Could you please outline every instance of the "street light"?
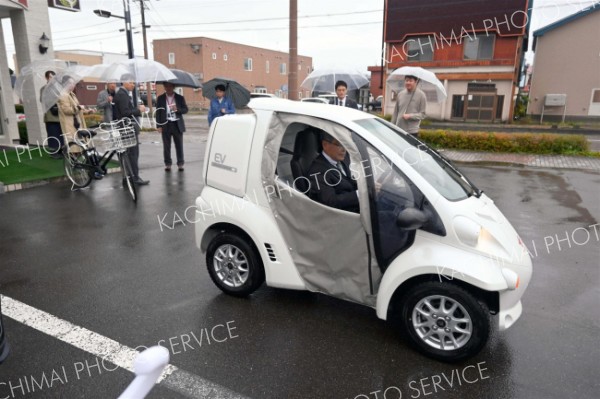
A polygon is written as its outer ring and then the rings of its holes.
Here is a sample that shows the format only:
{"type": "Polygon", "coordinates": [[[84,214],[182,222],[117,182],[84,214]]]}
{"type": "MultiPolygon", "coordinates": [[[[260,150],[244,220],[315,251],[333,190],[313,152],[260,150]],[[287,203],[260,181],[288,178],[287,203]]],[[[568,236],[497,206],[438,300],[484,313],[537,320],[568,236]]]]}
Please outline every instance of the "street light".
{"type": "Polygon", "coordinates": [[[127,37],[128,55],[129,59],[133,59],[134,57],[133,39],[132,35],[131,20],[129,0],[123,0],[124,16],[114,14],[110,11],[97,9],[93,11],[97,16],[105,18],[110,18],[112,17],[126,20],[125,21],[125,29],[127,37]]]}
{"type": "MultiPolygon", "coordinates": [[[[135,58],[134,54],[133,39],[131,21],[130,7],[129,0],[123,0],[124,13],[124,17],[113,14],[109,11],[97,9],[92,12],[97,15],[104,18],[108,18],[112,17],[126,20],[125,21],[125,27],[127,39],[128,55],[129,60],[135,58]]],[[[137,106],[137,99],[136,90],[133,90],[133,96],[134,106],[137,106]]]]}

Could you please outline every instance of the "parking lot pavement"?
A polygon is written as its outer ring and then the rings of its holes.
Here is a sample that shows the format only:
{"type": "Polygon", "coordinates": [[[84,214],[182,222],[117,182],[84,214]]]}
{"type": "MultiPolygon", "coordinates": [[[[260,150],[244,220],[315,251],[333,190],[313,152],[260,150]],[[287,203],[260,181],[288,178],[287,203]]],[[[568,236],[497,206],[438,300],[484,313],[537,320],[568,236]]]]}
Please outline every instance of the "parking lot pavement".
{"type": "MultiPolygon", "coordinates": [[[[517,167],[463,165],[464,172],[490,196],[510,220],[534,256],[534,278],[523,299],[523,316],[509,331],[494,333],[488,345],[475,357],[458,364],[443,364],[423,357],[405,342],[393,326],[376,318],[373,309],[317,294],[263,287],[246,300],[224,295],[210,282],[204,260],[194,246],[193,217],[187,212],[201,188],[201,159],[189,160],[185,173],[164,173],[159,160],[150,159],[142,174],[152,182],[141,188],[138,203],[134,204],[120,186],[120,176],[109,176],[80,192],[71,192],[63,181],[2,196],[0,294],[130,348],[159,344],[169,348],[172,365],[182,372],[160,383],[149,398],[219,397],[221,390],[252,398],[383,398],[454,398],[595,398],[599,394],[598,301],[599,261],[598,222],[600,218],[598,195],[600,176],[597,172],[517,167]],[[195,382],[206,391],[184,390],[195,382]]],[[[97,357],[62,340],[8,317],[5,328],[13,350],[8,362],[0,367],[0,397],[37,398],[115,398],[134,376],[127,370],[97,361],[97,357]],[[48,382],[35,392],[9,387],[42,380],[44,374],[48,382]]],[[[148,155],[153,147],[142,145],[148,155]]]]}

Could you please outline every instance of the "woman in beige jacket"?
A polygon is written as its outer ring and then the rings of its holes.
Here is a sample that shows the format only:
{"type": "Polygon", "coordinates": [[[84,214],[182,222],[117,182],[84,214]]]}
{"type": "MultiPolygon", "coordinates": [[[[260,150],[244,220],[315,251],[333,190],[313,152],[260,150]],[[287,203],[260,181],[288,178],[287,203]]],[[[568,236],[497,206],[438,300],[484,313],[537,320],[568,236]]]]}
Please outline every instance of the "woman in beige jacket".
{"type": "Polygon", "coordinates": [[[93,112],[93,110],[88,110],[84,107],[80,105],[78,100],[74,92],[75,84],[74,80],[70,76],[65,76],[62,83],[67,92],[60,97],[57,102],[59,112],[59,116],[61,128],[66,143],[74,140],[74,136],[78,129],[86,129],[86,124],[84,116],[85,113],[93,112]]]}

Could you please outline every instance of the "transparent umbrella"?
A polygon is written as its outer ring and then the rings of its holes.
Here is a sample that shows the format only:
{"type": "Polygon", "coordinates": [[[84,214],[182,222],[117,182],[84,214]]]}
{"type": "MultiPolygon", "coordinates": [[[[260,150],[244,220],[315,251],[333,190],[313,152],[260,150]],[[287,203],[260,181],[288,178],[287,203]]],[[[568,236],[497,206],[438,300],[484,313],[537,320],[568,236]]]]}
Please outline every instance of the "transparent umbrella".
{"type": "Polygon", "coordinates": [[[46,84],[45,75],[46,71],[52,71],[56,73],[64,72],[67,68],[67,62],[62,60],[55,59],[51,60],[47,60],[35,61],[21,68],[18,76],[15,82],[14,93],[18,100],[23,98],[23,92],[24,88],[34,84],[42,85],[46,84]]]}
{"type": "Polygon", "coordinates": [[[407,67],[400,67],[391,73],[386,82],[391,89],[395,91],[401,91],[404,85],[404,80],[406,76],[414,76],[419,79],[417,87],[427,94],[427,99],[433,101],[440,103],[444,101],[447,97],[446,91],[443,85],[433,72],[424,69],[420,67],[407,67]]]}
{"type": "Polygon", "coordinates": [[[53,105],[57,103],[58,99],[72,90],[79,81],[83,79],[84,76],[79,75],[70,71],[64,71],[66,72],[57,73],[47,84],[42,91],[41,96],[41,101],[44,111],[48,111],[53,105]]]}
{"type": "Polygon", "coordinates": [[[335,83],[340,80],[344,81],[347,85],[348,90],[353,90],[361,88],[369,83],[368,77],[363,73],[357,70],[340,68],[326,68],[322,69],[317,69],[308,75],[301,84],[301,87],[311,91],[312,92],[335,92],[335,83]]]}
{"type": "Polygon", "coordinates": [[[132,80],[135,82],[151,82],[166,81],[176,79],[176,75],[171,72],[167,67],[160,63],[152,60],[141,59],[136,58],[124,61],[112,63],[107,67],[100,77],[100,81],[113,81],[120,82],[132,80]]]}

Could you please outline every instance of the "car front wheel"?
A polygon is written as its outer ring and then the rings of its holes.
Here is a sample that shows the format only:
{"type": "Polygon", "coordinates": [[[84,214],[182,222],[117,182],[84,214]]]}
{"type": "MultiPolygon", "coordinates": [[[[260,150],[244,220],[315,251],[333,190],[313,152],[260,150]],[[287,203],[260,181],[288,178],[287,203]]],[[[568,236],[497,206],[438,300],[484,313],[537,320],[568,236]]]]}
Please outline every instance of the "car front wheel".
{"type": "Polygon", "coordinates": [[[473,356],[481,350],[488,340],[490,326],[488,309],[486,305],[475,298],[470,292],[459,286],[449,282],[426,282],[414,287],[407,292],[402,301],[401,314],[401,321],[410,339],[422,352],[431,357],[445,362],[456,362],[473,356]]]}
{"type": "Polygon", "coordinates": [[[257,289],[265,281],[263,266],[259,256],[254,247],[243,238],[235,234],[229,233],[221,233],[213,239],[208,248],[206,257],[206,261],[209,274],[215,285],[224,292],[230,295],[241,297],[249,295],[257,289]]]}

